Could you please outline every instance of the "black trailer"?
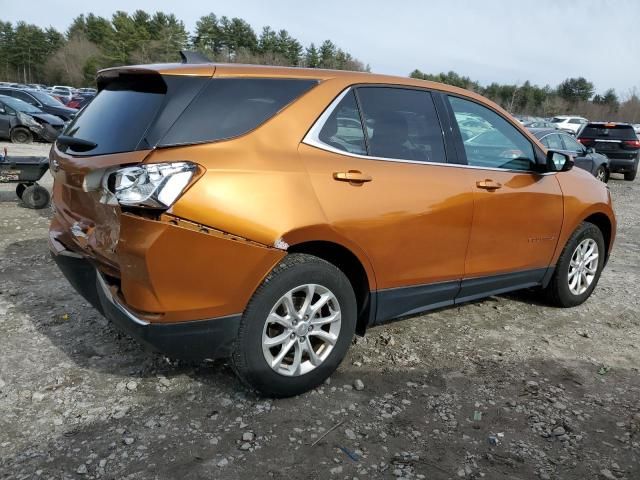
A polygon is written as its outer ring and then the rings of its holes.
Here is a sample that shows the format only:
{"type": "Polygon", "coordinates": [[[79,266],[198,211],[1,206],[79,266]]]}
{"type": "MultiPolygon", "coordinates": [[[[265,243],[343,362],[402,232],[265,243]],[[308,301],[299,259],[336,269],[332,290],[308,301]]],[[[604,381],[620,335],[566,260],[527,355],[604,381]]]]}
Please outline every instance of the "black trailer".
{"type": "Polygon", "coordinates": [[[42,177],[49,167],[48,159],[46,157],[26,156],[4,156],[0,155],[0,183],[17,183],[16,190],[17,195],[27,207],[34,209],[40,209],[49,205],[50,197],[49,191],[37,183],[42,177]]]}

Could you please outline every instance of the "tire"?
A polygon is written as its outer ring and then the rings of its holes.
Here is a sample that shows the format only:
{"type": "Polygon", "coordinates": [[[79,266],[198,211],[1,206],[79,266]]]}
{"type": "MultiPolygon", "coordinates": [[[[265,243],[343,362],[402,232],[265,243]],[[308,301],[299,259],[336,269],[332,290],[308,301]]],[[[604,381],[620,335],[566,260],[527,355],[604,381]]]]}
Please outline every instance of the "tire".
{"type": "Polygon", "coordinates": [[[609,176],[606,168],[604,165],[600,165],[597,169],[594,175],[597,179],[604,183],[608,183],[608,176],[609,176]]]}
{"type": "Polygon", "coordinates": [[[635,180],[637,173],[637,169],[638,167],[636,165],[636,169],[633,171],[624,173],[624,180],[627,181],[631,181],[635,180]]]}
{"type": "Polygon", "coordinates": [[[23,183],[19,183],[16,187],[16,195],[21,199],[24,192],[28,185],[23,183]]]}
{"type": "Polygon", "coordinates": [[[22,194],[21,198],[23,202],[28,208],[35,209],[41,209],[45,207],[49,204],[50,200],[50,195],[48,191],[43,187],[39,185],[35,184],[27,187],[22,194]]]}
{"type": "Polygon", "coordinates": [[[355,331],[357,314],[356,299],[351,285],[344,273],[332,264],[314,256],[303,254],[289,254],[272,270],[252,297],[243,314],[231,359],[232,366],[242,381],[263,395],[274,397],[287,397],[301,394],[320,384],[335,371],[343,359],[351,343],[355,331]],[[320,299],[324,299],[322,307],[308,319],[302,312],[311,312],[320,305],[320,299]],[[286,305],[293,305],[294,316],[300,320],[286,320],[293,315],[286,305]],[[333,345],[326,341],[326,337],[335,337],[333,345]],[[312,358],[308,348],[313,349],[315,362],[312,358]],[[268,347],[265,342],[272,342],[274,346],[268,347]],[[309,303],[309,309],[303,309],[309,303]]]}
{"type": "Polygon", "coordinates": [[[33,142],[33,134],[27,128],[21,127],[17,127],[12,130],[10,135],[10,139],[12,143],[24,144],[28,144],[33,142]]]}
{"type": "Polygon", "coordinates": [[[588,222],[583,222],[572,235],[565,246],[560,256],[551,280],[545,291],[547,297],[551,304],[559,307],[566,308],[580,305],[590,296],[597,284],[603,268],[606,254],[606,248],[603,235],[598,227],[588,222]],[[586,261],[586,267],[591,267],[592,275],[588,273],[589,269],[583,269],[586,276],[582,277],[578,272],[578,281],[589,280],[583,291],[577,288],[572,289],[569,276],[570,270],[574,271],[578,268],[571,263],[576,256],[576,263],[580,264],[579,254],[577,250],[579,246],[596,244],[598,257],[590,264],[586,261]]]}

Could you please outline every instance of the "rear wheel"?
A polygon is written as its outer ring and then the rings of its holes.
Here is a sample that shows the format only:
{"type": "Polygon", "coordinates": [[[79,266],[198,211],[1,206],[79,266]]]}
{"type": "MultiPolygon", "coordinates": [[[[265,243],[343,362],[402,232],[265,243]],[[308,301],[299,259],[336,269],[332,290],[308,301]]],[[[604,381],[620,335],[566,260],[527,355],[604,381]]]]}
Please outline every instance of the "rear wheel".
{"type": "Polygon", "coordinates": [[[602,233],[598,227],[585,221],[573,233],[560,256],[552,278],[546,289],[547,296],[552,304],[561,307],[573,307],[581,304],[591,295],[600,277],[606,254],[606,249],[602,233]]]}
{"type": "Polygon", "coordinates": [[[624,180],[628,181],[632,181],[635,180],[637,173],[637,169],[638,167],[636,165],[636,169],[631,172],[628,172],[624,173],[624,180]]]}
{"type": "Polygon", "coordinates": [[[11,143],[27,144],[33,142],[33,134],[27,128],[21,127],[17,127],[12,130],[10,136],[11,143]]]}
{"type": "Polygon", "coordinates": [[[50,195],[48,191],[43,187],[39,185],[36,184],[26,187],[22,194],[21,198],[23,202],[28,208],[37,209],[41,209],[45,207],[49,204],[50,199],[50,195]]]}
{"type": "Polygon", "coordinates": [[[335,266],[317,257],[301,254],[291,254],[286,257],[269,275],[253,296],[243,315],[232,358],[233,367],[241,379],[251,387],[268,396],[283,397],[298,395],[320,384],[335,371],[347,352],[355,330],[357,310],[354,292],[346,276],[335,266]]]}

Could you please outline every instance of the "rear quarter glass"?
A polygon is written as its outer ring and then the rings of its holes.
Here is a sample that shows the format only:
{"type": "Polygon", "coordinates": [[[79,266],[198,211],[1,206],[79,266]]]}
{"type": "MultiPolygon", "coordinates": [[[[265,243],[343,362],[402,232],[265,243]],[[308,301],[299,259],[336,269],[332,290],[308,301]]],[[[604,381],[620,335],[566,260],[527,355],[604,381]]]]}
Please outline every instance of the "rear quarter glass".
{"type": "Polygon", "coordinates": [[[300,79],[266,79],[244,78],[211,79],[194,101],[189,105],[160,142],[158,146],[165,146],[211,142],[237,137],[254,129],[271,118],[278,112],[318,83],[318,80],[300,79]]]}

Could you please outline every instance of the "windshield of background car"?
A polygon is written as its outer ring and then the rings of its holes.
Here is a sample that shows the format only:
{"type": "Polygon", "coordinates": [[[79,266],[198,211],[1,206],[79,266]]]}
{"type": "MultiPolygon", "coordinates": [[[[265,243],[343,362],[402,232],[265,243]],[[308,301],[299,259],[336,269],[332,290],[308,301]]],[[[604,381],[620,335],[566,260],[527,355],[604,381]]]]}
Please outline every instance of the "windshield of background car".
{"type": "Polygon", "coordinates": [[[637,136],[632,126],[630,125],[614,125],[592,124],[588,124],[580,134],[580,138],[605,138],[615,140],[636,140],[637,136]]]}
{"type": "Polygon", "coordinates": [[[40,109],[28,103],[13,97],[3,96],[2,100],[5,104],[19,112],[30,114],[28,113],[42,113],[40,109]]]}
{"type": "Polygon", "coordinates": [[[555,117],[550,121],[553,123],[561,123],[567,120],[566,118],[561,118],[555,117]]]}

